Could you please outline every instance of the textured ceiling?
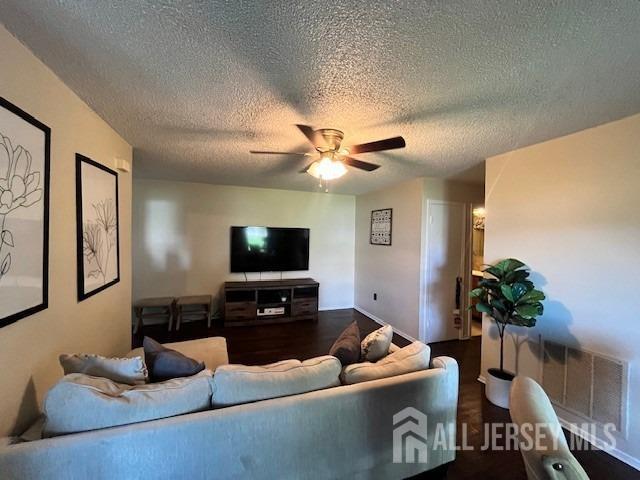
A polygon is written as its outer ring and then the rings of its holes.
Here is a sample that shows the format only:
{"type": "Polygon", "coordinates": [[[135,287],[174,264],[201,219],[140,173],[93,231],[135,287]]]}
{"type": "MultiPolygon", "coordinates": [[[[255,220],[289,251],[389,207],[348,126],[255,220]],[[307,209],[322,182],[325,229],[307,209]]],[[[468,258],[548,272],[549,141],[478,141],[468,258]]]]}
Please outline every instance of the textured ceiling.
{"type": "Polygon", "coordinates": [[[153,1],[1,0],[0,21],[48,65],[134,147],[135,175],[139,177],[310,190],[317,188],[313,178],[295,173],[306,161],[295,157],[249,155],[248,149],[304,149],[306,139],[292,126],[296,123],[343,129],[346,145],[403,134],[407,149],[360,155],[361,159],[380,163],[383,167],[372,173],[352,171],[332,186],[334,192],[361,193],[415,176],[446,176],[471,181],[482,176],[478,164],[489,156],[640,112],[640,1],[404,1],[153,1]]]}

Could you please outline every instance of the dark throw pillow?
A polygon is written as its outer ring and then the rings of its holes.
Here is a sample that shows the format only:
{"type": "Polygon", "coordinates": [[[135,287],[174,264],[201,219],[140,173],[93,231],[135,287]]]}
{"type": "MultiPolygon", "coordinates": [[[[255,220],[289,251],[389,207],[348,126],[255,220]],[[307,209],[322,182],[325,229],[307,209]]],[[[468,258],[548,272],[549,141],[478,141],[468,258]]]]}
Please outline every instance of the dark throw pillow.
{"type": "Polygon", "coordinates": [[[330,349],[329,354],[338,358],[343,366],[345,366],[359,362],[361,353],[360,334],[359,328],[356,321],[353,321],[339,336],[330,349]]]}
{"type": "Polygon", "coordinates": [[[144,337],[143,343],[143,347],[145,355],[145,360],[152,382],[159,382],[175,378],[192,376],[205,369],[205,364],[188,357],[177,351],[169,349],[149,337],[144,337]]]}

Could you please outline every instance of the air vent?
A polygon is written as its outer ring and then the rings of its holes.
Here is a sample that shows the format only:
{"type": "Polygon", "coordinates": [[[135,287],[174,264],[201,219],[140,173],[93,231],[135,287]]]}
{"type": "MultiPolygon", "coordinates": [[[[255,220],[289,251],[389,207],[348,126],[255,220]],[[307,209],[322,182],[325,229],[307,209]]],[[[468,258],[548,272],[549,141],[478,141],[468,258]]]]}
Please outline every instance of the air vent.
{"type": "Polygon", "coordinates": [[[542,386],[553,403],[588,420],[603,424],[612,423],[618,432],[625,434],[626,393],[628,364],[622,361],[583,350],[569,347],[557,343],[545,341],[543,349],[544,353],[542,364],[542,386]]]}
{"type": "Polygon", "coordinates": [[[591,417],[591,412],[590,408],[593,372],[593,355],[571,348],[566,348],[566,382],[564,403],[567,408],[579,413],[585,417],[591,417]]]}

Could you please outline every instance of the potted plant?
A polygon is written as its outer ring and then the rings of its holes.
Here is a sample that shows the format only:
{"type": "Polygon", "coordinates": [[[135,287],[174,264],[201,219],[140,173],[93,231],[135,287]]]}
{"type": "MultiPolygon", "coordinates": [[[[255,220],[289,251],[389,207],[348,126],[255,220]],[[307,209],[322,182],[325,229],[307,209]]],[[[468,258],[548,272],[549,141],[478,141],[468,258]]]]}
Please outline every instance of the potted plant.
{"type": "Polygon", "coordinates": [[[495,320],[500,338],[500,363],[499,368],[489,368],[486,388],[486,397],[494,404],[504,408],[509,408],[509,393],[514,374],[504,369],[504,334],[508,325],[531,327],[535,326],[536,318],[543,314],[543,306],[541,302],[545,299],[544,293],[536,289],[532,281],[528,279],[530,273],[524,263],[516,259],[510,258],[482,270],[494,278],[486,277],[480,281],[478,287],[470,292],[470,296],[477,298],[477,303],[469,308],[475,308],[479,312],[486,314],[495,320]]]}

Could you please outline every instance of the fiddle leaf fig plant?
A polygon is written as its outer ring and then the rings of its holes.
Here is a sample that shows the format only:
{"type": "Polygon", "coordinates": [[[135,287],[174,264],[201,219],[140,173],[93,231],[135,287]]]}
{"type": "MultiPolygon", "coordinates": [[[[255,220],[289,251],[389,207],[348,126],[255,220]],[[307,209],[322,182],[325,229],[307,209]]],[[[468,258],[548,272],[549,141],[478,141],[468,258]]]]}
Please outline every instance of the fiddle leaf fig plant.
{"type": "Polygon", "coordinates": [[[474,306],[478,312],[485,313],[496,321],[500,338],[500,371],[504,373],[504,335],[507,325],[513,325],[527,327],[535,326],[537,317],[543,314],[544,307],[541,302],[546,298],[542,291],[535,289],[533,282],[529,280],[530,272],[524,263],[516,259],[511,258],[489,266],[482,271],[489,274],[494,278],[485,278],[479,282],[479,286],[470,292],[470,296],[477,298],[477,302],[474,306]]]}

